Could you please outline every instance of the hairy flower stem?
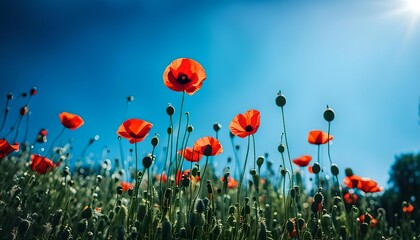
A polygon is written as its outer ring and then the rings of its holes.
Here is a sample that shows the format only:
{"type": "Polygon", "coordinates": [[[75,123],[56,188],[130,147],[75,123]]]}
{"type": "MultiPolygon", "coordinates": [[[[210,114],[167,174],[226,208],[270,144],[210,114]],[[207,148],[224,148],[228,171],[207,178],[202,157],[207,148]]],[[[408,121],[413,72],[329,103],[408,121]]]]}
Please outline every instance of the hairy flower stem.
{"type": "Polygon", "coordinates": [[[242,186],[242,183],[246,169],[249,152],[250,146],[250,136],[248,136],[247,147],[247,149],[244,163],[243,167],[243,171],[241,172],[240,179],[238,187],[237,196],[237,208],[238,206],[237,213],[237,222],[236,231],[239,231],[240,212],[240,194],[242,186]]]}
{"type": "Polygon", "coordinates": [[[175,150],[175,154],[174,158],[176,162],[175,177],[177,173],[176,173],[178,166],[178,157],[177,153],[179,149],[178,143],[179,144],[180,131],[182,120],[183,104],[184,106],[185,91],[183,91],[182,96],[181,104],[180,106],[180,110],[178,126],[176,139],[176,143],[175,145],[176,149],[175,150]]]}
{"type": "Polygon", "coordinates": [[[319,164],[321,169],[319,173],[315,175],[317,176],[317,178],[318,190],[320,186],[321,186],[320,181],[320,175],[322,171],[323,168],[321,163],[320,154],[320,145],[318,145],[317,152],[317,160],[319,164]]]}
{"type": "Polygon", "coordinates": [[[292,180],[291,183],[291,187],[293,187],[294,181],[294,172],[292,163],[290,155],[289,145],[288,142],[286,129],[285,116],[283,107],[281,107],[282,117],[283,129],[285,138],[286,148],[290,165],[291,169],[292,180]]]}
{"type": "Polygon", "coordinates": [[[233,137],[229,138],[231,139],[231,145],[234,152],[235,161],[237,172],[238,170],[237,174],[240,175],[240,163],[237,151],[235,147],[233,137]]]}

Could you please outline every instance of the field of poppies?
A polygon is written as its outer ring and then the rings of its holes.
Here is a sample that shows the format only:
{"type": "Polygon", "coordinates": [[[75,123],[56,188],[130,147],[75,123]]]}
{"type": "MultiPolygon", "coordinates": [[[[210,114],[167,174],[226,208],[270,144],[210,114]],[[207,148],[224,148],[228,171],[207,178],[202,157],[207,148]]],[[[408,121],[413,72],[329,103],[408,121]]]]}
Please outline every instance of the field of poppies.
{"type": "Polygon", "coordinates": [[[148,136],[153,124],[146,121],[134,118],[128,119],[115,128],[120,141],[129,141],[133,146],[134,164],[128,174],[123,161],[112,163],[107,159],[103,159],[99,170],[87,165],[78,165],[73,169],[69,168],[69,144],[60,147],[56,143],[64,131],[76,130],[84,124],[82,116],[64,111],[58,117],[63,126],[62,130],[51,142],[47,142],[47,130],[41,129],[33,143],[15,141],[19,134],[26,134],[21,125],[22,119],[27,118],[29,99],[38,93],[35,87],[27,94],[27,104],[21,108],[16,123],[10,130],[4,127],[10,111],[9,102],[15,97],[9,93],[2,116],[0,130],[0,239],[271,239],[420,239],[419,225],[412,216],[416,210],[409,200],[400,202],[396,212],[388,212],[381,204],[380,199],[383,188],[370,178],[358,176],[350,168],[341,169],[332,161],[329,142],[334,138],[330,131],[336,113],[328,106],[322,114],[328,126],[327,131],[313,130],[308,133],[308,142],[318,147],[318,156],[313,158],[307,155],[294,159],[290,158],[285,116],[286,97],[280,92],[273,97],[282,114],[283,131],[278,151],[283,161],[277,167],[264,156],[256,156],[254,135],[260,127],[260,112],[254,108],[236,115],[229,124],[232,147],[234,138],[243,138],[247,140],[245,156],[240,159],[237,148],[233,147],[235,168],[225,168],[221,176],[211,163],[230,143],[220,143],[218,139],[220,124],[213,124],[215,136],[203,136],[191,144],[189,138],[194,129],[189,123],[189,117],[183,110],[185,94],[191,95],[200,90],[206,77],[205,69],[196,61],[186,58],[175,59],[164,69],[163,78],[164,85],[170,89],[180,93],[182,100],[178,112],[170,104],[166,109],[169,125],[165,134],[148,136]],[[149,141],[149,154],[142,156],[138,153],[138,142],[149,141]],[[165,159],[163,172],[156,172],[151,169],[157,158],[165,159]],[[35,151],[33,145],[47,143],[47,148],[41,153],[35,151]],[[327,152],[327,159],[320,160],[321,145],[327,152]],[[156,146],[165,144],[167,152],[158,152],[156,146]],[[344,171],[346,176],[343,180],[339,178],[340,171],[344,171]],[[392,223],[388,221],[387,215],[396,217],[392,223]],[[238,172],[238,178],[234,180],[232,172],[238,172]],[[267,170],[261,171],[263,164],[267,170]]]}

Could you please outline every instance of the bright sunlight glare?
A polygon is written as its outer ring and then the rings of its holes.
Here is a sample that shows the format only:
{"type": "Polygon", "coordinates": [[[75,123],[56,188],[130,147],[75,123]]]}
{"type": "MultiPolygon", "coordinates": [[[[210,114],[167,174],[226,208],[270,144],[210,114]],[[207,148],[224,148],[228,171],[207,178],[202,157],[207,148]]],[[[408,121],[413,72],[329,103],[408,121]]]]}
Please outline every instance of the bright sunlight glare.
{"type": "Polygon", "coordinates": [[[420,0],[406,0],[406,4],[408,9],[413,12],[417,14],[420,14],[420,0]]]}

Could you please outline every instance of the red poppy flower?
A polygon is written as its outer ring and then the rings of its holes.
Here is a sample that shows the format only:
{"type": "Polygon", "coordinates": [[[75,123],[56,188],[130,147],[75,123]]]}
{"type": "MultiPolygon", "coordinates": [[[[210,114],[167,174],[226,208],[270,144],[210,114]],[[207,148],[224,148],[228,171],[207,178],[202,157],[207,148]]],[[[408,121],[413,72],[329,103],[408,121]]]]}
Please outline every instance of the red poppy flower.
{"type": "Polygon", "coordinates": [[[343,180],[344,185],[349,188],[361,188],[361,177],[360,177],[356,175],[351,175],[353,176],[346,176],[343,180]]]}
{"type": "Polygon", "coordinates": [[[192,95],[201,88],[203,82],[206,78],[206,74],[204,68],[197,62],[191,59],[187,58],[181,58],[174,60],[171,64],[167,66],[163,74],[163,80],[165,85],[172,90],[179,92],[184,91],[188,94],[192,95]]]}
{"type": "Polygon", "coordinates": [[[350,205],[355,205],[357,203],[358,199],[359,198],[357,194],[353,193],[350,193],[348,192],[344,194],[343,197],[346,203],[350,205]]]}
{"type": "Polygon", "coordinates": [[[192,181],[199,182],[201,178],[198,176],[195,177],[191,175],[191,173],[190,169],[187,169],[182,172],[179,170],[178,170],[176,175],[175,178],[176,185],[179,185],[179,183],[183,178],[183,176],[185,176],[192,181]]]}
{"type": "Polygon", "coordinates": [[[56,167],[56,164],[49,159],[40,155],[36,154],[32,154],[31,157],[30,167],[32,170],[37,172],[41,174],[45,174],[49,171],[56,167]]]}
{"type": "Polygon", "coordinates": [[[133,189],[134,187],[135,186],[131,183],[127,182],[121,182],[120,185],[122,187],[122,191],[126,192],[127,191],[130,189],[133,189]]]}
{"type": "Polygon", "coordinates": [[[79,116],[78,115],[66,112],[63,112],[59,114],[59,117],[62,124],[63,125],[67,128],[73,130],[74,130],[78,128],[84,124],[84,120],[79,116]]]}
{"type": "Polygon", "coordinates": [[[202,158],[203,154],[199,153],[198,151],[194,151],[193,148],[189,147],[184,148],[186,149],[180,150],[179,149],[178,154],[183,156],[187,161],[192,162],[198,162],[202,158]]]}
{"type": "Polygon", "coordinates": [[[159,182],[161,181],[162,183],[166,183],[167,181],[167,176],[165,172],[161,173],[163,174],[159,174],[155,176],[155,180],[159,182]]]}
{"type": "Polygon", "coordinates": [[[117,133],[118,135],[127,139],[132,143],[139,142],[145,139],[153,125],[150,123],[146,121],[138,119],[129,119],[127,120],[119,126],[117,133]]]}
{"type": "Polygon", "coordinates": [[[359,222],[360,224],[365,222],[365,215],[368,215],[370,219],[370,227],[373,228],[377,225],[378,222],[371,214],[367,213],[365,214],[363,214],[359,216],[359,222]]]}
{"type": "Polygon", "coordinates": [[[305,167],[308,166],[309,163],[312,159],[313,158],[309,155],[304,155],[300,157],[293,160],[293,164],[294,163],[299,166],[301,167],[305,167]]]}
{"type": "Polygon", "coordinates": [[[308,141],[309,143],[319,145],[324,144],[331,140],[333,140],[333,136],[331,135],[329,135],[329,140],[328,137],[328,133],[323,132],[319,130],[312,130],[311,132],[310,130],[308,137],[308,141]]]}
{"type": "Polygon", "coordinates": [[[379,187],[377,186],[377,182],[371,179],[367,178],[361,178],[361,186],[362,187],[358,188],[366,193],[370,193],[379,192],[383,190],[383,187],[379,187]]]}
{"type": "MultiPolygon", "coordinates": [[[[227,187],[231,189],[234,188],[238,187],[239,183],[233,178],[232,177],[228,177],[227,186],[227,187]]],[[[222,182],[224,182],[224,175],[221,179],[222,182]]]]}
{"type": "Polygon", "coordinates": [[[307,168],[309,173],[310,173],[314,174],[312,167],[313,166],[308,166],[308,168],[307,168]]]}
{"type": "Polygon", "coordinates": [[[43,143],[47,142],[47,133],[48,133],[46,129],[41,129],[38,134],[36,138],[36,142],[41,143],[43,143]]]}
{"type": "Polygon", "coordinates": [[[194,143],[193,149],[199,153],[206,156],[214,156],[219,154],[223,152],[223,150],[222,146],[219,141],[215,138],[211,137],[203,137],[199,139],[194,143]]]}
{"type": "Polygon", "coordinates": [[[407,214],[412,213],[414,210],[414,208],[412,204],[408,203],[404,206],[403,205],[402,211],[407,214]]]}
{"type": "Polygon", "coordinates": [[[249,110],[243,114],[239,114],[231,121],[230,125],[230,129],[231,133],[239,137],[243,138],[253,134],[256,133],[260,125],[260,112],[256,110],[250,109],[252,110],[249,110]]]}
{"type": "Polygon", "coordinates": [[[5,157],[10,154],[10,153],[14,151],[18,151],[19,149],[19,143],[10,144],[6,139],[0,139],[0,159],[4,158],[5,157]]]}

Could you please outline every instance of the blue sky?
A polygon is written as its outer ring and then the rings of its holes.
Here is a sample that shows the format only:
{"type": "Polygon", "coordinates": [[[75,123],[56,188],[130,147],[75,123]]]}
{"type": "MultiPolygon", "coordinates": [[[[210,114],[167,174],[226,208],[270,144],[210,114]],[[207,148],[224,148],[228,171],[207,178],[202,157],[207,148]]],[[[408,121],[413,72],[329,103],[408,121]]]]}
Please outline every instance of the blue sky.
{"type": "MultiPolygon", "coordinates": [[[[313,129],[328,130],[322,114],[327,104],[337,112],[331,131],[335,138],[331,147],[332,158],[341,168],[352,167],[355,173],[376,180],[385,187],[390,167],[397,154],[420,151],[419,101],[420,97],[420,14],[407,9],[404,0],[306,1],[182,1],[88,1],[20,3],[15,1],[1,1],[0,6],[0,94],[2,107],[9,92],[17,94],[36,86],[39,92],[31,101],[30,136],[34,136],[40,128],[48,128],[50,141],[62,130],[57,114],[63,111],[77,113],[85,119],[85,125],[76,131],[65,131],[60,143],[74,137],[74,154],[77,158],[84,145],[97,133],[101,139],[90,148],[94,159],[99,160],[104,146],[110,147],[110,159],[120,156],[115,131],[125,119],[126,96],[133,95],[136,100],[129,105],[127,117],[141,118],[155,124],[151,132],[160,134],[162,148],[166,141],[166,130],[168,123],[164,108],[171,102],[178,111],[181,95],[163,86],[162,75],[165,68],[172,60],[181,57],[193,58],[203,65],[208,74],[201,90],[192,96],[187,96],[184,109],[191,113],[191,122],[195,128],[190,143],[204,135],[214,135],[212,128],[214,121],[222,124],[221,141],[226,151],[215,159],[220,169],[233,154],[230,144],[228,126],[234,116],[252,108],[261,110],[261,127],[255,136],[257,144],[257,155],[269,154],[269,160],[278,166],[281,160],[277,150],[282,130],[280,109],[274,103],[277,92],[281,89],[288,101],[285,108],[287,127],[292,158],[305,154],[316,156],[316,147],[307,143],[307,133],[313,129]]],[[[6,126],[10,127],[22,102],[16,102],[6,126]]],[[[150,151],[149,137],[140,147],[141,155],[150,151]]],[[[245,147],[246,139],[236,139],[237,143],[245,147]]],[[[326,153],[323,148],[323,162],[327,162],[326,153]]],[[[124,142],[125,150],[131,146],[124,142]]]]}

